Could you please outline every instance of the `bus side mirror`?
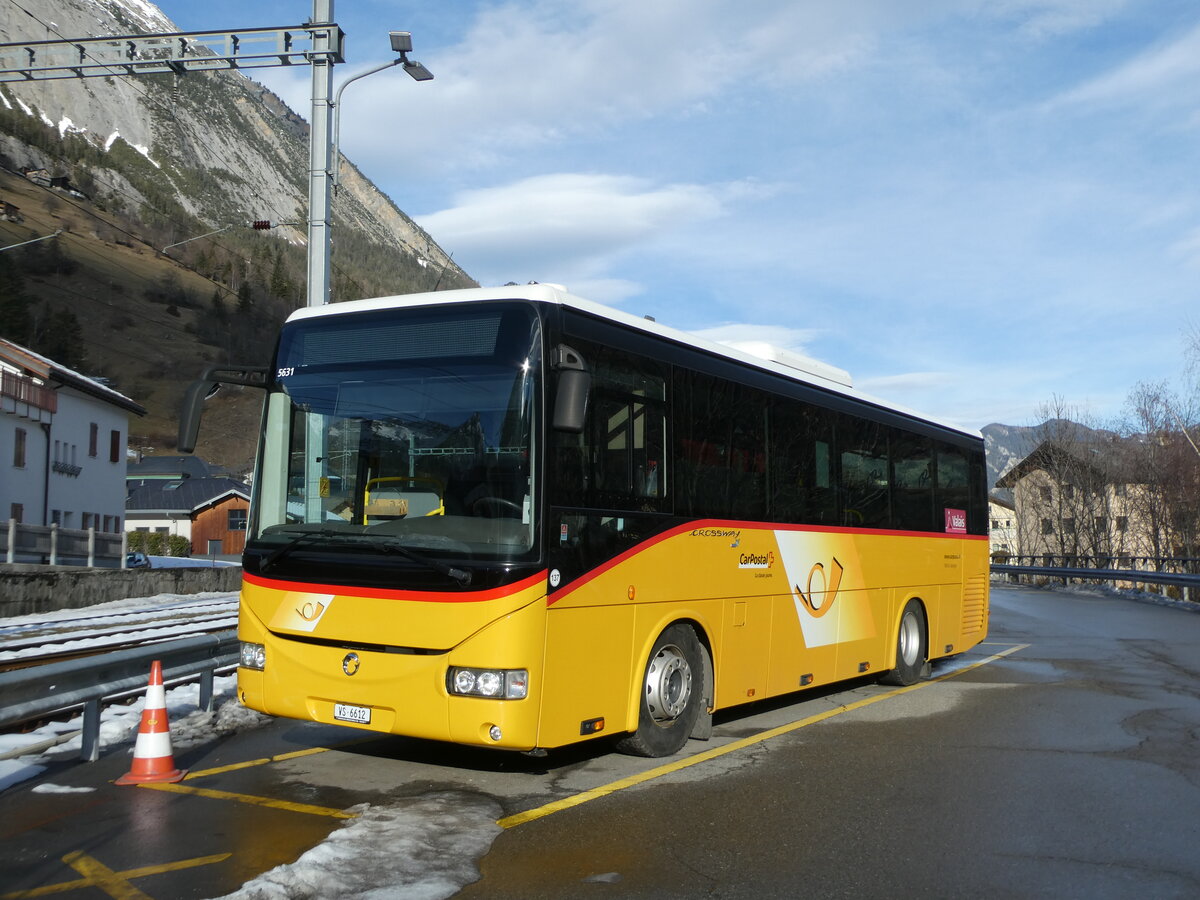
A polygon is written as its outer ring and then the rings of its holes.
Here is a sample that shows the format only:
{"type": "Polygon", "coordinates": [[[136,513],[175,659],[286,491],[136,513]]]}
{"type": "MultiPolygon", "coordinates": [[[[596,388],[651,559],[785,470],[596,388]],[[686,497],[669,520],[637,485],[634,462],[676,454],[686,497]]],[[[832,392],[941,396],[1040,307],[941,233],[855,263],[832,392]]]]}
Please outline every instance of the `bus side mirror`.
{"type": "Polygon", "coordinates": [[[558,373],[552,425],[555,430],[576,433],[583,432],[591,377],[587,370],[583,359],[573,348],[561,343],[553,353],[552,366],[558,373]]]}
{"type": "Polygon", "coordinates": [[[217,393],[221,384],[232,384],[265,389],[267,385],[267,367],[230,367],[210,366],[203,371],[200,378],[188,386],[181,411],[177,448],[181,453],[192,453],[196,445],[204,401],[217,393]]]}
{"type": "Polygon", "coordinates": [[[196,446],[204,401],[218,392],[220,384],[204,379],[194,381],[190,384],[186,392],[181,413],[177,446],[177,450],[182,453],[193,453],[196,446]]]}

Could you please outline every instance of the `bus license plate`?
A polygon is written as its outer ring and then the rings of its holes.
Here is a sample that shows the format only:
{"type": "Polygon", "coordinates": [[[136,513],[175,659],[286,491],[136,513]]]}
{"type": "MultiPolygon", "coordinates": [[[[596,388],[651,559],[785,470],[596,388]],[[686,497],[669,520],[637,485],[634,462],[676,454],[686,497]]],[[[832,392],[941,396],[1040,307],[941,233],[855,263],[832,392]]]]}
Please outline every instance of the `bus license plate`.
{"type": "Polygon", "coordinates": [[[341,721],[345,721],[360,724],[369,724],[371,719],[371,709],[368,707],[339,703],[334,703],[334,718],[341,721]]]}

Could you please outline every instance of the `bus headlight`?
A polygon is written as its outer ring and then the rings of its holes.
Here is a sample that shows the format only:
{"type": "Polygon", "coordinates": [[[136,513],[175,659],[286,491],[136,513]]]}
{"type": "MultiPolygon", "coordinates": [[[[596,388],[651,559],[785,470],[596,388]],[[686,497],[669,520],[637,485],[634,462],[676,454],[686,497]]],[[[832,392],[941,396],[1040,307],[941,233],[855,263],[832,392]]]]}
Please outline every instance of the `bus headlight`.
{"type": "Polygon", "coordinates": [[[265,648],[262,644],[246,642],[241,642],[240,660],[239,665],[245,668],[260,670],[265,669],[265,648]]]}
{"type": "Polygon", "coordinates": [[[457,695],[509,700],[526,698],[528,689],[528,670],[506,670],[451,667],[448,672],[448,687],[451,693],[457,695]]]}

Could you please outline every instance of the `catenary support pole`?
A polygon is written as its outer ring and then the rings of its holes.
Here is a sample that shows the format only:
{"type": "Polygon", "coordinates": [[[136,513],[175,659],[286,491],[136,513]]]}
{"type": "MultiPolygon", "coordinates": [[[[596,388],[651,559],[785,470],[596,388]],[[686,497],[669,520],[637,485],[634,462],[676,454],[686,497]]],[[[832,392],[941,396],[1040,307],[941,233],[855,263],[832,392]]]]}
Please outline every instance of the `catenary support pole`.
{"type": "Polygon", "coordinates": [[[331,27],[322,35],[313,31],[313,41],[310,145],[307,306],[320,306],[329,302],[330,286],[330,208],[331,194],[330,171],[331,135],[330,127],[333,63],[327,54],[315,53],[331,49],[335,36],[333,30],[333,0],[313,0],[312,28],[327,24],[331,27]]]}

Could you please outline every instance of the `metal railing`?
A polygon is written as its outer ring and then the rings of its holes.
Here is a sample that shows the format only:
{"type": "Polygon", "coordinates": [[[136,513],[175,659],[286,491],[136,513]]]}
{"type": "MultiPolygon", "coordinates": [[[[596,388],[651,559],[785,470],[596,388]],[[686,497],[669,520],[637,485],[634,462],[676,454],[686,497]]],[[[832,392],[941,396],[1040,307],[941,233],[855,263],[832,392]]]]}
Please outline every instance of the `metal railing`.
{"type": "MultiPolygon", "coordinates": [[[[1023,555],[1003,554],[1003,564],[1014,565],[1095,569],[1102,570],[1131,570],[1141,572],[1164,572],[1184,574],[1200,574],[1200,558],[1190,557],[1139,556],[1130,554],[1113,554],[1091,555],[1039,553],[1023,555]]],[[[1001,560],[994,557],[994,562],[1001,565],[1001,560]]]]}
{"type": "Polygon", "coordinates": [[[151,661],[161,660],[164,680],[167,685],[199,679],[200,688],[198,708],[212,710],[214,672],[235,668],[239,657],[239,644],[234,630],[160,643],[42,666],[37,666],[0,673],[0,728],[83,708],[81,760],[94,761],[99,757],[100,710],[102,705],[146,691],[151,661]]]}
{"type": "MultiPolygon", "coordinates": [[[[1015,582],[1022,575],[1060,580],[1065,584],[1071,581],[1083,581],[1165,585],[1182,588],[1184,599],[1192,600],[1200,596],[1200,559],[1170,560],[1170,562],[1185,564],[1171,567],[1177,569],[1188,569],[1192,571],[1172,571],[1100,567],[1073,565],[1052,565],[993,563],[991,569],[992,574],[1007,575],[1015,582]]],[[[1155,560],[1161,563],[1167,560],[1155,560]]],[[[1040,556],[1034,559],[1044,559],[1040,556]]]]}
{"type": "Polygon", "coordinates": [[[129,535],[124,532],[104,532],[91,527],[87,529],[67,529],[55,524],[44,526],[20,523],[10,518],[7,523],[2,561],[8,563],[27,563],[55,565],[69,565],[94,567],[98,564],[110,568],[124,568],[129,535]]]}

